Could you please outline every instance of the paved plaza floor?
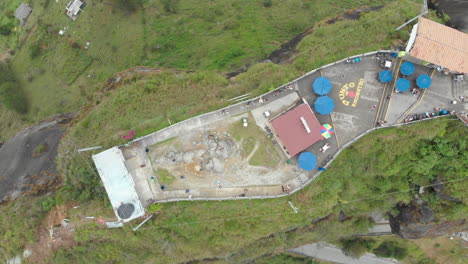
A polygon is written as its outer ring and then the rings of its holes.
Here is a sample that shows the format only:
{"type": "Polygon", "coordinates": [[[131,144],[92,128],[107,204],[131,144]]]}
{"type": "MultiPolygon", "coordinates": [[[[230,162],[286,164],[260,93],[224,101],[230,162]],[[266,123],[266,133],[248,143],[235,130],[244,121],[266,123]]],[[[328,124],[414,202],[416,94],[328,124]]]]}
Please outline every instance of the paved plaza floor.
{"type": "Polygon", "coordinates": [[[377,77],[380,70],[378,61],[372,57],[363,57],[360,62],[355,64],[339,63],[310,75],[300,78],[297,82],[297,86],[299,94],[306,99],[313,109],[314,103],[317,97],[313,92],[312,85],[316,78],[323,76],[331,80],[333,86],[332,91],[327,95],[335,100],[335,107],[332,113],[328,115],[321,115],[316,113],[318,119],[321,124],[329,124],[333,126],[335,130],[335,134],[331,138],[310,146],[307,150],[316,154],[320,165],[324,165],[340,147],[349,142],[362,133],[374,127],[375,122],[376,110],[372,107],[378,105],[382,96],[383,84],[378,81],[377,77]],[[324,153],[320,152],[320,148],[327,143],[332,147],[324,153]]]}

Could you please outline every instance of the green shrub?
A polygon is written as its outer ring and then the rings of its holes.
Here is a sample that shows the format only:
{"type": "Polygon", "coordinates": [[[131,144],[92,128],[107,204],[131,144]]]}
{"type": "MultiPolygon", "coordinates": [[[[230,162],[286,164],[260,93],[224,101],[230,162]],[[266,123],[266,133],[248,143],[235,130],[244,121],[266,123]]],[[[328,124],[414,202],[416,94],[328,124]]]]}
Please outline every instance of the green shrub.
{"type": "Polygon", "coordinates": [[[143,1],[141,0],[117,0],[117,3],[119,7],[128,12],[133,12],[137,10],[138,8],[142,6],[143,1]]]}
{"type": "Polygon", "coordinates": [[[397,242],[393,241],[383,241],[378,247],[374,249],[373,253],[378,256],[390,258],[394,258],[400,260],[406,257],[408,253],[406,248],[399,247],[397,242]]]}
{"type": "Polygon", "coordinates": [[[33,59],[39,57],[41,54],[42,50],[39,44],[35,43],[37,44],[32,45],[30,48],[30,55],[31,59],[33,59]]]}
{"type": "Polygon", "coordinates": [[[354,238],[349,238],[340,240],[340,243],[342,247],[342,250],[345,254],[354,258],[358,258],[367,252],[372,249],[372,247],[375,242],[374,240],[370,239],[366,239],[358,237],[354,238]]]}
{"type": "Polygon", "coordinates": [[[162,0],[163,7],[166,12],[174,14],[176,13],[176,7],[178,0],[162,0]]]}
{"type": "Polygon", "coordinates": [[[271,7],[272,5],[272,0],[263,0],[263,6],[266,7],[271,7]]]}
{"type": "MultiPolygon", "coordinates": [[[[91,200],[100,200],[105,199],[106,193],[98,174],[98,172],[92,164],[92,161],[83,155],[75,153],[65,158],[64,156],[60,162],[64,163],[62,164],[66,169],[64,180],[64,186],[62,187],[60,195],[62,200],[66,201],[69,200],[75,200],[81,202],[85,202],[91,200]]],[[[63,168],[59,168],[61,171],[63,168]]]]}
{"type": "Polygon", "coordinates": [[[152,213],[154,213],[162,209],[162,204],[158,203],[154,203],[154,204],[149,205],[146,209],[147,212],[151,214],[152,213]]]}
{"type": "Polygon", "coordinates": [[[35,148],[33,152],[37,154],[38,154],[42,153],[47,152],[48,148],[46,144],[41,144],[39,145],[35,148]]]}
{"type": "Polygon", "coordinates": [[[56,203],[55,199],[54,199],[50,197],[47,198],[41,202],[42,209],[47,212],[48,211],[53,208],[56,204],[56,203]]]}
{"type": "Polygon", "coordinates": [[[0,34],[6,36],[10,35],[10,34],[12,30],[12,26],[8,24],[3,24],[1,25],[0,26],[0,34]]]}
{"type": "Polygon", "coordinates": [[[18,113],[23,114],[27,112],[27,105],[25,96],[21,88],[16,82],[5,82],[0,85],[0,99],[2,103],[9,109],[17,112],[18,113]]]}

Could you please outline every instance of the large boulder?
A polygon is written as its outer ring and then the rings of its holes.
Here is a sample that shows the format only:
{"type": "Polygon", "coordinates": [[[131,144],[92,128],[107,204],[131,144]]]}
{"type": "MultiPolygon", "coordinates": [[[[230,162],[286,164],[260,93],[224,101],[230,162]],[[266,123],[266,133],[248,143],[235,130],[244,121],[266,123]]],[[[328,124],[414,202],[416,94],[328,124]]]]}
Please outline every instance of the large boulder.
{"type": "Polygon", "coordinates": [[[192,163],[193,159],[195,155],[196,154],[192,151],[188,151],[190,152],[185,152],[183,155],[183,159],[184,163],[188,164],[191,163],[192,163]]]}
{"type": "Polygon", "coordinates": [[[204,170],[208,171],[212,171],[213,169],[214,163],[213,165],[213,161],[214,160],[211,159],[207,160],[208,161],[202,163],[202,166],[204,170]]]}
{"type": "Polygon", "coordinates": [[[401,203],[396,206],[399,211],[399,215],[394,216],[390,214],[389,217],[391,227],[393,233],[403,238],[412,239],[427,237],[436,237],[460,231],[464,231],[468,230],[468,226],[465,219],[453,221],[437,221],[432,209],[423,201],[419,199],[415,199],[408,204],[401,203]]]}
{"type": "Polygon", "coordinates": [[[223,159],[227,159],[232,153],[232,142],[229,140],[219,140],[217,146],[215,153],[216,155],[217,156],[223,159]]]}
{"type": "Polygon", "coordinates": [[[224,172],[224,161],[220,159],[216,158],[214,158],[212,159],[213,163],[213,169],[214,171],[219,173],[224,172]]]}

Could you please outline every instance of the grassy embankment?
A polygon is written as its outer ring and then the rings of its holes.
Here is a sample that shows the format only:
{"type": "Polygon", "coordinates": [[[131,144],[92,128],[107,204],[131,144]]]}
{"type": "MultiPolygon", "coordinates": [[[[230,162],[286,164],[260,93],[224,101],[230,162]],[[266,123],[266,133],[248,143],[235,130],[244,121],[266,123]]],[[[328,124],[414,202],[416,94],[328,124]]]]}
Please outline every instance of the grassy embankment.
{"type": "Polygon", "coordinates": [[[96,100],[95,93],[108,78],[120,71],[137,65],[203,70],[227,71],[262,59],[282,43],[322,19],[340,14],[345,10],[368,4],[377,5],[386,1],[355,0],[338,5],[318,0],[292,0],[265,7],[262,1],[241,0],[205,1],[143,0],[133,8],[125,7],[120,0],[102,1],[89,1],[76,21],[70,20],[65,14],[65,3],[48,0],[29,1],[33,11],[22,29],[13,15],[21,0],[8,0],[0,2],[0,25],[12,31],[6,35],[0,34],[0,54],[9,51],[14,55],[8,60],[26,95],[29,111],[20,117],[0,105],[0,142],[9,138],[21,128],[57,113],[77,111],[89,102],[96,100]],[[65,27],[67,32],[61,37],[57,32],[65,27]],[[91,43],[86,49],[86,42],[91,43]]]}

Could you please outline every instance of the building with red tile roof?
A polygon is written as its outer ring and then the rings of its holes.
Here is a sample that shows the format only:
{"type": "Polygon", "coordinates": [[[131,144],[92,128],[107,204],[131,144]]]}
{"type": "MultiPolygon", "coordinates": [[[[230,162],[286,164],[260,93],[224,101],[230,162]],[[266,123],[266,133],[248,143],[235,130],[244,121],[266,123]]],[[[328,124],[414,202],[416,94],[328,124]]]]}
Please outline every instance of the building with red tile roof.
{"type": "Polygon", "coordinates": [[[406,50],[411,57],[437,65],[448,69],[453,72],[468,73],[468,34],[454,29],[436,22],[421,17],[418,22],[414,27],[409,41],[406,50]]]}

